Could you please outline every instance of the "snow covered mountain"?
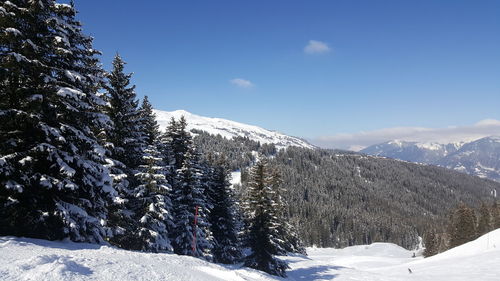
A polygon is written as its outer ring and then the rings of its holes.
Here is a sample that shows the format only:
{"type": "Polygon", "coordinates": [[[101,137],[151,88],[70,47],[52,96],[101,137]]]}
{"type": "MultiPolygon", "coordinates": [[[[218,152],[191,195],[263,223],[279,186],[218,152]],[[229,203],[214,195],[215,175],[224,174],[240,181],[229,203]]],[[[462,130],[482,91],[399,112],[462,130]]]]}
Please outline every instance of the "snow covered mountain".
{"type": "Polygon", "coordinates": [[[487,137],[463,145],[460,149],[455,152],[450,154],[436,162],[436,164],[445,167],[481,177],[495,180],[500,182],[500,137],[487,137]]]}
{"type": "Polygon", "coordinates": [[[363,153],[376,156],[380,156],[398,159],[406,161],[431,164],[435,163],[444,157],[458,150],[463,144],[461,143],[446,144],[432,143],[424,143],[412,142],[397,140],[387,142],[371,146],[359,151],[363,153]]]}
{"type": "Polygon", "coordinates": [[[348,247],[343,249],[323,248],[307,248],[308,256],[296,255],[281,257],[289,262],[288,278],[281,278],[237,265],[225,265],[215,264],[191,257],[160,253],[144,253],[119,249],[114,247],[91,244],[8,237],[0,237],[0,279],[5,281],[24,280],[50,280],[54,281],[79,280],[152,280],[234,281],[253,280],[258,281],[285,280],[344,280],[397,281],[411,280],[434,281],[447,280],[451,281],[480,280],[484,281],[497,280],[500,275],[500,228],[475,240],[432,257],[425,259],[421,257],[411,258],[414,252],[390,243],[378,243],[348,247]]]}
{"type": "Polygon", "coordinates": [[[184,116],[187,122],[187,129],[190,130],[194,129],[204,131],[214,135],[219,134],[227,139],[231,139],[237,136],[247,137],[262,144],[275,144],[278,149],[293,146],[314,149],[314,146],[299,138],[290,136],[274,131],[267,130],[256,126],[244,124],[229,120],[218,118],[214,118],[199,116],[183,110],[169,111],[154,110],[161,129],[165,130],[172,117],[178,119],[182,116],[184,116]]]}
{"type": "Polygon", "coordinates": [[[486,137],[467,143],[452,143],[448,144],[411,142],[395,140],[384,143],[371,146],[360,151],[360,152],[371,155],[387,157],[406,161],[413,162],[437,165],[484,178],[500,181],[500,137],[486,137]]]}

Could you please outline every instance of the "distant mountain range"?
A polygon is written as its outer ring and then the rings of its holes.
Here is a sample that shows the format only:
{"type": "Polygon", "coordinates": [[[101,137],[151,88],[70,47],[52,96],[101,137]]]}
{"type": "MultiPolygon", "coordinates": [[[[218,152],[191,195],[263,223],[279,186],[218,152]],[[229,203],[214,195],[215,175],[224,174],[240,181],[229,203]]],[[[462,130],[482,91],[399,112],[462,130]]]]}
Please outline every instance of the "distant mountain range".
{"type": "Polygon", "coordinates": [[[262,144],[273,144],[279,149],[291,146],[306,148],[316,148],[304,140],[277,132],[264,129],[257,126],[249,125],[225,119],[205,117],[193,114],[184,110],[168,111],[154,110],[161,129],[164,130],[172,118],[178,119],[182,116],[184,116],[187,122],[187,129],[191,131],[194,129],[204,131],[213,135],[220,135],[228,139],[231,139],[237,136],[247,137],[262,144]]]}
{"type": "Polygon", "coordinates": [[[448,144],[411,142],[394,140],[368,147],[359,152],[370,155],[387,157],[412,162],[430,164],[444,167],[484,178],[488,178],[500,182],[500,137],[491,136],[483,138],[470,142],[452,143],[448,144]]]}

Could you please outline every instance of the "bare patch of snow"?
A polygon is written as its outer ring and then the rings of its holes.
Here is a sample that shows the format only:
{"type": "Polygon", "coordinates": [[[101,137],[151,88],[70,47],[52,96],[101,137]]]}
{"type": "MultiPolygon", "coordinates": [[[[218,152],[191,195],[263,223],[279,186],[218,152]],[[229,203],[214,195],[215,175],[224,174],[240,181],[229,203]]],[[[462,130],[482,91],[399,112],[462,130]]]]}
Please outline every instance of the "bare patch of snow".
{"type": "Polygon", "coordinates": [[[231,181],[230,179],[231,186],[233,186],[241,184],[241,172],[239,171],[233,171],[235,172],[231,172],[231,181]]]}

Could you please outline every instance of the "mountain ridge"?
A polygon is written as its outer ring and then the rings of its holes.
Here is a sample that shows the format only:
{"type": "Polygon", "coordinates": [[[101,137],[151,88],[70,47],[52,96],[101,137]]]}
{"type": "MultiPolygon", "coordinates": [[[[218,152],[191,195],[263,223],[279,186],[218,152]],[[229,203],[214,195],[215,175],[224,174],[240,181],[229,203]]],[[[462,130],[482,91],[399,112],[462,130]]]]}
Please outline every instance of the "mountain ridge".
{"type": "Polygon", "coordinates": [[[394,140],[370,146],[359,152],[370,155],[386,157],[412,162],[435,165],[451,169],[484,178],[488,178],[500,182],[500,137],[496,136],[490,136],[467,142],[460,142],[444,144],[442,143],[424,143],[408,141],[394,140]]]}
{"type": "Polygon", "coordinates": [[[173,118],[178,119],[182,116],[184,116],[187,122],[187,128],[190,132],[194,129],[204,131],[213,135],[220,135],[228,139],[231,139],[237,136],[246,137],[259,142],[262,144],[273,144],[279,149],[285,148],[291,146],[313,149],[317,147],[300,138],[291,136],[275,131],[268,130],[254,125],[250,125],[222,118],[206,117],[191,113],[185,110],[166,111],[154,109],[154,111],[161,130],[165,130],[172,117],[173,118]]]}

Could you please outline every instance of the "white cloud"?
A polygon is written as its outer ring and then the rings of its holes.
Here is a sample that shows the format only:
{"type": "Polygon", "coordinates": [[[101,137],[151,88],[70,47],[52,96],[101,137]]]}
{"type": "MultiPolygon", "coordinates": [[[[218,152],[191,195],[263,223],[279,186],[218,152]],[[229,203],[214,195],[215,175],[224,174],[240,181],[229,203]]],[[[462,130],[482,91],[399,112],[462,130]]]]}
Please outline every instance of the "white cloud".
{"type": "Polygon", "coordinates": [[[234,78],[236,79],[231,79],[230,82],[232,84],[242,88],[250,88],[254,86],[254,84],[250,81],[245,79],[239,78],[234,78]]]}
{"type": "Polygon", "coordinates": [[[331,50],[329,46],[325,43],[320,41],[312,40],[310,40],[306,46],[304,48],[304,52],[307,54],[320,54],[329,52],[331,50]]]}
{"type": "Polygon", "coordinates": [[[333,148],[346,149],[358,151],[368,146],[396,139],[408,141],[425,142],[446,143],[476,140],[485,137],[494,135],[499,137],[500,133],[500,120],[487,119],[470,126],[460,126],[444,128],[405,127],[387,128],[378,130],[348,134],[339,134],[332,136],[326,136],[320,137],[310,140],[315,145],[326,148],[333,148]]]}

